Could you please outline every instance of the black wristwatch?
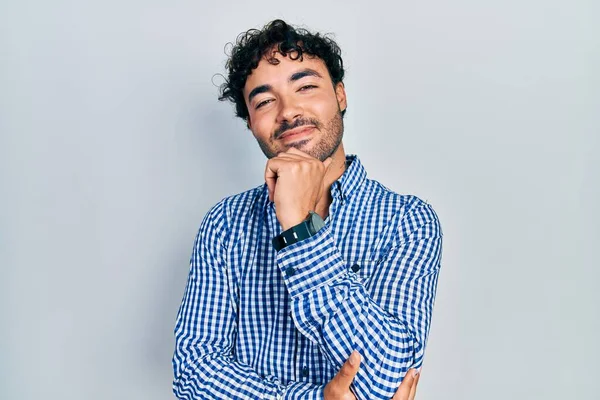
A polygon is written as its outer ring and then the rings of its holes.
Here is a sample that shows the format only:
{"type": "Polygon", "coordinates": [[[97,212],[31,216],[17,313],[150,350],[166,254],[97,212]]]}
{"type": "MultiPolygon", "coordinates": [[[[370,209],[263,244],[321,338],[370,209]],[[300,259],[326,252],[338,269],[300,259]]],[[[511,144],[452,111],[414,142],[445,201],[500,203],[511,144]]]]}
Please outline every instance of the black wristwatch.
{"type": "Polygon", "coordinates": [[[308,218],[299,224],[288,229],[272,239],[272,243],[277,252],[285,247],[315,235],[325,224],[322,218],[316,212],[310,211],[308,218]]]}

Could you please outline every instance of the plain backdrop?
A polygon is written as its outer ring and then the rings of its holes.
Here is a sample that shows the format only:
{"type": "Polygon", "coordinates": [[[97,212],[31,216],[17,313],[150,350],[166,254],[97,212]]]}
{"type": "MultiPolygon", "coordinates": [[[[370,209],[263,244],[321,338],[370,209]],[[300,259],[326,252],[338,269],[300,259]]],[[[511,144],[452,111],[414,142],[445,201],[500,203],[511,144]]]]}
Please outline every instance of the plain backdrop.
{"type": "Polygon", "coordinates": [[[568,399],[600,399],[599,360],[600,297],[598,291],[600,204],[600,53],[599,4],[595,1],[353,1],[169,1],[165,0],[51,1],[0,1],[0,399],[170,399],[174,320],[185,287],[194,237],[207,209],[224,197],[262,184],[265,159],[244,123],[234,117],[231,104],[216,101],[226,58],[226,45],[247,29],[261,27],[275,17],[333,35],[343,49],[349,105],[344,142],[348,153],[359,154],[370,176],[397,192],[414,194],[429,201],[439,214],[445,234],[442,269],[418,400],[568,399]]]}

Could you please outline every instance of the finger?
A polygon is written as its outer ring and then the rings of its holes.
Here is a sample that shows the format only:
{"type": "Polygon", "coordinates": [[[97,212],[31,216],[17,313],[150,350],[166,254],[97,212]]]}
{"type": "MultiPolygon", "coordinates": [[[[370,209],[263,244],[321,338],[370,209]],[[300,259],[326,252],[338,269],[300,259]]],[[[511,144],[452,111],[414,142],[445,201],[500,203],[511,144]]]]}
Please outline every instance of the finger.
{"type": "Polygon", "coordinates": [[[314,158],[312,157],[306,153],[301,151],[294,147],[291,147],[287,149],[285,153],[290,154],[294,154],[310,158],[314,158]]]}
{"type": "Polygon", "coordinates": [[[265,181],[268,187],[269,199],[272,203],[274,200],[274,193],[278,176],[278,172],[281,167],[281,162],[274,162],[272,158],[266,165],[265,170],[265,181]]]}
{"type": "Polygon", "coordinates": [[[282,158],[276,157],[271,159],[266,163],[265,170],[265,178],[269,177],[269,178],[280,175],[281,170],[286,168],[291,163],[297,162],[296,160],[292,160],[288,158],[282,158]]]}
{"type": "Polygon", "coordinates": [[[416,395],[417,386],[421,375],[420,373],[420,371],[414,380],[412,385],[410,394],[409,395],[408,400],[414,400],[416,395]]]}
{"type": "Polygon", "coordinates": [[[281,169],[299,162],[300,161],[308,161],[307,159],[294,156],[284,156],[286,155],[280,156],[279,155],[273,158],[272,158],[267,161],[266,167],[274,171],[281,169]]]}
{"type": "MultiPolygon", "coordinates": [[[[282,156],[299,157],[302,159],[316,160],[320,161],[320,160],[316,158],[293,147],[290,148],[284,152],[279,153],[278,156],[282,156]]],[[[328,157],[323,163],[326,169],[327,169],[332,162],[333,162],[333,158],[332,157],[328,157]]]]}
{"type": "Polygon", "coordinates": [[[359,369],[360,363],[360,357],[359,353],[355,350],[346,361],[342,366],[334,378],[335,384],[346,390],[350,387],[355,376],[359,369]]]}
{"type": "Polygon", "coordinates": [[[410,369],[407,373],[402,381],[400,386],[391,400],[408,400],[410,395],[411,390],[415,379],[414,373],[415,369],[410,369]]]}
{"type": "MultiPolygon", "coordinates": [[[[320,160],[300,151],[293,152],[287,151],[278,153],[277,158],[284,159],[303,161],[320,161],[320,160]]],[[[328,157],[323,163],[326,171],[333,161],[333,157],[328,157]]],[[[295,148],[290,148],[293,149],[295,148]]]]}
{"type": "Polygon", "coordinates": [[[270,177],[265,176],[265,181],[267,185],[268,189],[268,193],[269,199],[272,203],[274,198],[274,194],[276,183],[276,177],[273,178],[269,176],[270,177]]]}
{"type": "Polygon", "coordinates": [[[324,173],[326,173],[326,167],[324,163],[322,163],[319,159],[311,157],[306,157],[299,154],[280,153],[275,157],[269,161],[276,162],[280,162],[295,163],[299,165],[308,166],[316,166],[320,164],[325,166],[325,170],[324,173]]]}
{"type": "Polygon", "coordinates": [[[295,163],[299,160],[294,160],[287,158],[275,157],[268,160],[265,169],[265,174],[264,178],[269,190],[269,198],[272,202],[274,198],[274,193],[278,177],[281,176],[282,171],[285,171],[286,166],[290,165],[291,163],[295,163]]]}
{"type": "Polygon", "coordinates": [[[284,153],[280,153],[275,157],[278,159],[294,160],[301,161],[310,160],[311,158],[306,157],[296,154],[284,153]]]}

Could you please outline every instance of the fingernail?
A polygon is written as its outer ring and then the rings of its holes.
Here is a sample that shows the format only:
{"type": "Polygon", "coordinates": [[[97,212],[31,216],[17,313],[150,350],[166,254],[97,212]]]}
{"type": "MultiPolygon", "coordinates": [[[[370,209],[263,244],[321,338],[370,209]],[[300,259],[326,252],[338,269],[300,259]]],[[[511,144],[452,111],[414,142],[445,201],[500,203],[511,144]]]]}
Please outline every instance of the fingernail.
{"type": "Polygon", "coordinates": [[[352,352],[349,358],[349,362],[351,366],[356,366],[359,360],[358,352],[356,350],[352,352]]]}
{"type": "Polygon", "coordinates": [[[419,374],[420,372],[417,368],[413,373],[413,377],[414,377],[416,378],[419,374]]]}

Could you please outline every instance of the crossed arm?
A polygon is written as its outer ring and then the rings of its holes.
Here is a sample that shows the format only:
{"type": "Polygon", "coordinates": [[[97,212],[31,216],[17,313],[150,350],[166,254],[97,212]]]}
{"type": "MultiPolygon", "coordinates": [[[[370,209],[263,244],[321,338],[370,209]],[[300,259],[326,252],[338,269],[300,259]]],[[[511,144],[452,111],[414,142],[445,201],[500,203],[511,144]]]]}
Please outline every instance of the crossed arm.
{"type": "Polygon", "coordinates": [[[297,329],[306,337],[318,344],[330,363],[339,368],[355,349],[362,355],[362,364],[354,380],[353,389],[358,399],[391,399],[409,368],[419,368],[422,362],[428,331],[437,281],[441,249],[441,233],[438,221],[430,206],[421,203],[407,213],[397,216],[398,234],[394,243],[383,260],[374,268],[367,287],[349,270],[334,242],[328,225],[314,236],[282,250],[278,255],[278,263],[292,301],[293,316],[297,329]],[[291,268],[296,271],[290,277],[284,273],[291,268]]]}
{"type": "Polygon", "coordinates": [[[177,398],[190,400],[195,399],[215,399],[219,398],[234,399],[322,399],[323,387],[304,382],[293,382],[283,385],[277,377],[262,377],[249,366],[236,359],[233,349],[237,332],[235,306],[232,302],[226,262],[225,234],[227,230],[224,216],[223,203],[220,203],[206,215],[196,238],[186,290],[178,315],[175,329],[176,345],[173,361],[174,374],[173,391],[177,398]]]}
{"type": "MultiPolygon", "coordinates": [[[[352,390],[358,399],[391,399],[410,367],[419,368],[422,362],[437,282],[441,250],[441,232],[437,218],[429,206],[422,203],[397,216],[398,229],[394,244],[374,271],[369,281],[369,289],[350,271],[340,255],[328,226],[310,238],[283,249],[276,258],[292,301],[293,316],[297,329],[310,340],[318,344],[330,363],[340,369],[354,349],[362,355],[362,363],[353,381],[352,390]],[[294,269],[295,274],[286,274],[290,267],[294,269]]],[[[224,235],[226,227],[220,214],[223,210],[217,206],[204,220],[196,241],[187,288],[177,319],[176,330],[177,343],[173,360],[175,377],[174,392],[181,399],[221,398],[302,399],[323,399],[325,386],[302,382],[291,382],[284,386],[276,377],[262,377],[251,368],[236,360],[233,350],[236,332],[235,308],[230,299],[224,235]]]]}

